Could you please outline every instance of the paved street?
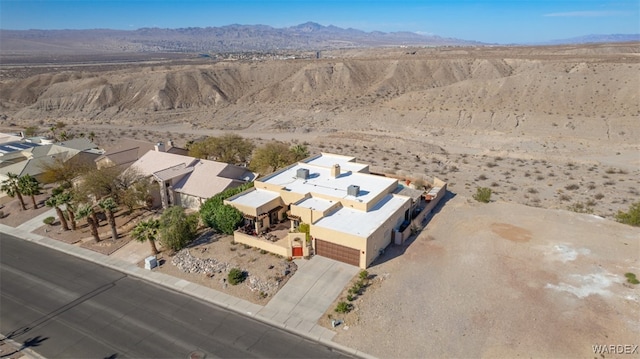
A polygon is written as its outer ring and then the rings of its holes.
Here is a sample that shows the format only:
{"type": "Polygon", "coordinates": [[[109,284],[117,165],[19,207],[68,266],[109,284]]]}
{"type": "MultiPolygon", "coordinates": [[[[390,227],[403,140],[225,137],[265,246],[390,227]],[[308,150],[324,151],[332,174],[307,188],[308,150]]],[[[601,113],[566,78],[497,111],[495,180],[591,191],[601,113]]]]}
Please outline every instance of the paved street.
{"type": "Polygon", "coordinates": [[[0,244],[0,300],[0,332],[16,341],[29,343],[34,351],[51,358],[108,357],[114,358],[133,357],[175,358],[186,357],[194,351],[210,357],[345,357],[342,353],[328,347],[294,335],[269,325],[170,290],[132,278],[122,273],[2,233],[0,244]]]}

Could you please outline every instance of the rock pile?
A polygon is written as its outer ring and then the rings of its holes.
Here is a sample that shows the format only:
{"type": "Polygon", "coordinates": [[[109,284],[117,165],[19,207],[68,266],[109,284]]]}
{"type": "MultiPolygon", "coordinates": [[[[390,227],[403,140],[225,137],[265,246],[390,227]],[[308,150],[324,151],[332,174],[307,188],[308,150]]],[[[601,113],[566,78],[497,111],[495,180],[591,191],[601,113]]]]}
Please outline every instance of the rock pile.
{"type": "MultiPolygon", "coordinates": [[[[187,273],[202,274],[212,277],[217,274],[222,274],[220,281],[223,286],[226,284],[226,274],[235,266],[229,263],[219,261],[213,258],[199,258],[192,255],[189,249],[183,249],[176,254],[172,260],[172,264],[182,271],[187,273]]],[[[265,296],[272,296],[277,292],[281,284],[285,278],[291,275],[296,271],[297,267],[294,262],[285,262],[275,267],[270,267],[275,275],[271,275],[266,278],[262,278],[259,274],[253,275],[245,269],[240,268],[248,274],[245,283],[252,292],[257,292],[265,296]]]]}

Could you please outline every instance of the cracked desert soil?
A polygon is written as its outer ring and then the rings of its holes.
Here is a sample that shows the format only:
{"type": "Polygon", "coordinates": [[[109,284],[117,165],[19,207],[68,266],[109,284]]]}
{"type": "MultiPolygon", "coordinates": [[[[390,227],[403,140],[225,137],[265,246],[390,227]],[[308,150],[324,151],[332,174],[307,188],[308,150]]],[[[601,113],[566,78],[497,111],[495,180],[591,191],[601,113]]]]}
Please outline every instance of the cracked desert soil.
{"type": "Polygon", "coordinates": [[[406,246],[393,247],[368,271],[375,276],[373,283],[355,303],[356,310],[344,318],[347,330],[341,325],[334,340],[382,358],[506,357],[595,357],[592,344],[640,344],[640,287],[625,283],[624,272],[640,273],[640,231],[636,228],[601,219],[595,216],[560,210],[546,210],[508,203],[481,204],[457,195],[448,202],[418,237],[406,246]]]}

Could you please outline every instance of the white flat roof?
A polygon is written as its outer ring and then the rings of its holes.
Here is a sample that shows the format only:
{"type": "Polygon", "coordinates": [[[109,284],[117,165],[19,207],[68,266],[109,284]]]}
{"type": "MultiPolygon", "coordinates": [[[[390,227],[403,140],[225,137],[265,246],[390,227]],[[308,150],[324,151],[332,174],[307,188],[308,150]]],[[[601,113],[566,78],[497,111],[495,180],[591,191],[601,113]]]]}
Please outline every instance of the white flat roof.
{"type": "Polygon", "coordinates": [[[254,208],[256,208],[269,202],[276,198],[280,197],[279,193],[260,189],[256,189],[242,194],[240,194],[233,198],[227,201],[240,205],[248,206],[254,208]]]}
{"type": "Polygon", "coordinates": [[[336,163],[340,166],[342,171],[348,171],[359,172],[368,166],[367,164],[357,163],[351,161],[355,161],[355,157],[351,157],[345,156],[326,153],[323,153],[319,156],[311,159],[305,162],[306,163],[314,165],[323,167],[332,168],[336,163]]]}
{"type": "Polygon", "coordinates": [[[340,199],[346,199],[357,200],[364,203],[368,203],[392,184],[398,182],[395,179],[374,175],[342,170],[341,174],[335,178],[331,176],[329,168],[314,166],[307,163],[299,163],[279,173],[275,173],[259,181],[280,186],[281,186],[292,192],[302,194],[313,193],[340,199]],[[360,186],[360,191],[357,197],[347,195],[347,188],[351,185],[355,185],[360,186]],[[297,178],[297,170],[302,168],[309,170],[309,178],[305,179],[297,178]]]}
{"type": "Polygon", "coordinates": [[[382,225],[390,216],[411,199],[407,197],[401,196],[388,195],[378,202],[370,211],[366,212],[350,208],[344,207],[324,217],[313,225],[357,236],[366,238],[382,225]]]}
{"type": "Polygon", "coordinates": [[[333,201],[326,200],[319,198],[310,197],[302,200],[295,204],[297,206],[314,210],[325,211],[337,203],[333,201]]]}

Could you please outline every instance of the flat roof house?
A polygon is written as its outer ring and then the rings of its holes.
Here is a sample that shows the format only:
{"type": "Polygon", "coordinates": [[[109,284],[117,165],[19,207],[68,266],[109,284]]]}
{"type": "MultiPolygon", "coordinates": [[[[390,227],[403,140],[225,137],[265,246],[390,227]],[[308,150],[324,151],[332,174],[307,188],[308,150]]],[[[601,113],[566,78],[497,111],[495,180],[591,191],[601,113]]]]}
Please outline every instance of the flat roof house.
{"type": "Polygon", "coordinates": [[[384,248],[401,236],[414,218],[415,199],[405,194],[397,179],[370,174],[368,165],[356,162],[354,157],[323,153],[302,161],[255,181],[253,188],[230,198],[224,202],[239,209],[245,215],[245,225],[234,234],[236,242],[244,243],[286,256],[295,257],[308,256],[311,252],[364,268],[368,267],[384,248]],[[301,222],[309,225],[309,238],[299,230],[301,222]]]}

